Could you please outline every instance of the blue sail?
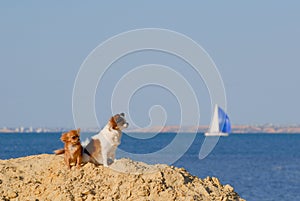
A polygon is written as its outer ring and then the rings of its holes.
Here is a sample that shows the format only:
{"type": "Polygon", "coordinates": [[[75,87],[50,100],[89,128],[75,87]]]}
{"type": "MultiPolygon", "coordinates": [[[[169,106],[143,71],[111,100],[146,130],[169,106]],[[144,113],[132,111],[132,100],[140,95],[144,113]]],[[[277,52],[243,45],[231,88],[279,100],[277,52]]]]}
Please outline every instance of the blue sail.
{"type": "Polygon", "coordinates": [[[231,129],[231,124],[228,116],[219,106],[218,108],[218,114],[219,128],[220,132],[226,133],[230,133],[231,129]]]}

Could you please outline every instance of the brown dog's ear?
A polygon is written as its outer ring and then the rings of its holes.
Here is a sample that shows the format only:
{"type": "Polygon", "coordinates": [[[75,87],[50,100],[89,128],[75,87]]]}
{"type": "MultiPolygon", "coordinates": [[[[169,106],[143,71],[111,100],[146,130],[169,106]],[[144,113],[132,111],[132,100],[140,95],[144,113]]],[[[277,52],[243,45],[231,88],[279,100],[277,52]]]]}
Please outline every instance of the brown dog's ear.
{"type": "Polygon", "coordinates": [[[114,117],[111,117],[110,121],[109,119],[109,123],[112,129],[117,129],[117,123],[115,121],[114,117]]]}
{"type": "Polygon", "coordinates": [[[60,139],[64,142],[68,142],[69,140],[68,134],[70,133],[63,133],[60,139]]]}
{"type": "Polygon", "coordinates": [[[80,135],[80,128],[77,129],[77,134],[80,135]]]}

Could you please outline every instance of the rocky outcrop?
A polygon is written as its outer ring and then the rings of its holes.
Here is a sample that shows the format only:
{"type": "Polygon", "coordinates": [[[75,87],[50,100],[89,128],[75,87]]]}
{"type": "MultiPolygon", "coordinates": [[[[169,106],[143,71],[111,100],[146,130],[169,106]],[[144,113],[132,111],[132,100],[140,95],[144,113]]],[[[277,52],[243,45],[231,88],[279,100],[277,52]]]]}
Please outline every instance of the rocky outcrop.
{"type": "Polygon", "coordinates": [[[222,185],[217,178],[209,177],[203,179],[190,175],[185,169],[164,165],[148,165],[144,163],[133,161],[129,159],[122,159],[118,160],[108,168],[88,163],[77,170],[74,166],[70,171],[66,167],[61,156],[44,154],[39,155],[7,160],[0,160],[0,199],[4,200],[37,201],[55,201],[70,200],[78,201],[85,200],[87,201],[96,200],[162,200],[166,201],[173,200],[210,200],[227,201],[232,200],[239,201],[243,201],[230,185],[222,185]]]}

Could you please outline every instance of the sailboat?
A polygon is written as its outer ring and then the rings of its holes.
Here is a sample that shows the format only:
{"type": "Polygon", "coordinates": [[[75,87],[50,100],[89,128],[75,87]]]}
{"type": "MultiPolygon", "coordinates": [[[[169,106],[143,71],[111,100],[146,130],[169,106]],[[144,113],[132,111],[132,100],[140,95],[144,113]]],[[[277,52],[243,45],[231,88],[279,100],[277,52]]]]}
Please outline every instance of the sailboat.
{"type": "Polygon", "coordinates": [[[210,127],[208,131],[208,132],[205,133],[205,136],[228,136],[228,134],[231,130],[231,124],[228,115],[224,112],[222,108],[220,108],[216,103],[214,110],[214,112],[210,127]]]}

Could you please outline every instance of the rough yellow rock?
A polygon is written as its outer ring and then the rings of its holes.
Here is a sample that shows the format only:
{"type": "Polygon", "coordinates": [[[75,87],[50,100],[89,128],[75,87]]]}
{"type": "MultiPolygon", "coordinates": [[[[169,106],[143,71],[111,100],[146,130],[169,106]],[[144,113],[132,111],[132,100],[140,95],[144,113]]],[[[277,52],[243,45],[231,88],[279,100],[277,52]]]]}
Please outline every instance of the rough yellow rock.
{"type": "Polygon", "coordinates": [[[109,200],[172,200],[176,201],[183,200],[202,200],[206,201],[221,200],[226,200],[243,201],[230,185],[223,186],[217,178],[211,177],[201,179],[190,174],[183,168],[172,167],[165,165],[151,165],[126,159],[119,159],[108,168],[88,163],[81,167],[81,169],[72,168],[71,170],[66,169],[62,156],[43,154],[45,155],[30,156],[22,158],[6,160],[0,160],[0,200],[40,200],[51,201],[72,200],[76,201],[109,200]]]}
{"type": "Polygon", "coordinates": [[[14,191],[12,190],[8,190],[6,194],[8,195],[6,197],[10,199],[15,198],[19,195],[14,191]]]}

